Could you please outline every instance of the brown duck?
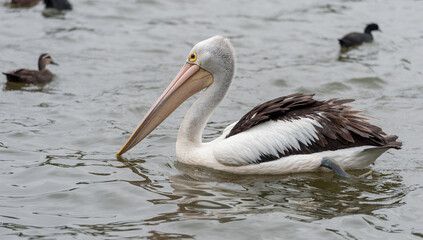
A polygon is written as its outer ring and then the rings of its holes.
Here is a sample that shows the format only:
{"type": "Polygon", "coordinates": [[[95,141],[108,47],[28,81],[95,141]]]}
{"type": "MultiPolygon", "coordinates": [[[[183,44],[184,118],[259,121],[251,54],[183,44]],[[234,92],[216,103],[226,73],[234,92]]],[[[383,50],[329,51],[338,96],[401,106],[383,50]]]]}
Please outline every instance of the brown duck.
{"type": "Polygon", "coordinates": [[[17,7],[31,7],[36,5],[40,0],[13,0],[12,1],[11,0],[12,6],[17,7]]]}
{"type": "Polygon", "coordinates": [[[53,75],[47,68],[46,70],[46,65],[49,64],[57,65],[59,64],[55,63],[49,54],[44,53],[40,55],[38,62],[38,71],[36,70],[20,69],[6,73],[2,73],[7,76],[7,80],[10,82],[33,83],[46,83],[52,80],[53,76],[53,75]]]}

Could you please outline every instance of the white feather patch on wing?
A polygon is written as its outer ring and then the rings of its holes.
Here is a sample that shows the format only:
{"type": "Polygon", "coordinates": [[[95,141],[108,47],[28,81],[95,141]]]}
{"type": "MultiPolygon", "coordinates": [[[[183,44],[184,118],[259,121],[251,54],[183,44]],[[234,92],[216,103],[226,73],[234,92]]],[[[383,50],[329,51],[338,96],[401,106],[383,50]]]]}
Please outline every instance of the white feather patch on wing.
{"type": "Polygon", "coordinates": [[[322,127],[318,121],[312,118],[302,117],[303,118],[288,120],[268,121],[253,127],[245,131],[224,139],[216,145],[213,151],[216,160],[225,165],[233,165],[238,166],[258,163],[257,162],[261,156],[268,155],[279,156],[279,153],[282,153],[291,149],[301,151],[300,144],[309,145],[313,142],[318,139],[316,127],[322,127]]]}

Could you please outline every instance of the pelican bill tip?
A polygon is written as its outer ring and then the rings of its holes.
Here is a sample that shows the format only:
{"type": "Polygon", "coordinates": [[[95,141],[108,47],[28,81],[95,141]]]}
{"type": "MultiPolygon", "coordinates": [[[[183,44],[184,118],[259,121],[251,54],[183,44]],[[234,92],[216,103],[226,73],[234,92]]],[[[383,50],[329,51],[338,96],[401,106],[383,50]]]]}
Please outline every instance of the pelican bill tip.
{"type": "Polygon", "coordinates": [[[124,152],[122,148],[120,151],[116,153],[116,156],[119,157],[125,153],[125,150],[124,152]]]}

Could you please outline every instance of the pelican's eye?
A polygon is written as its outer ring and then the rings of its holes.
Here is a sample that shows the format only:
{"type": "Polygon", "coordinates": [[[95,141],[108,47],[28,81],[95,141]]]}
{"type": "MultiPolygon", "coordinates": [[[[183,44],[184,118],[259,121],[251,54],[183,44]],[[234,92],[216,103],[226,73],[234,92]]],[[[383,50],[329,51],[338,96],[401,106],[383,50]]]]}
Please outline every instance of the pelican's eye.
{"type": "Polygon", "coordinates": [[[191,63],[192,62],[196,61],[197,57],[197,54],[196,53],[192,53],[189,57],[188,59],[191,63]]]}

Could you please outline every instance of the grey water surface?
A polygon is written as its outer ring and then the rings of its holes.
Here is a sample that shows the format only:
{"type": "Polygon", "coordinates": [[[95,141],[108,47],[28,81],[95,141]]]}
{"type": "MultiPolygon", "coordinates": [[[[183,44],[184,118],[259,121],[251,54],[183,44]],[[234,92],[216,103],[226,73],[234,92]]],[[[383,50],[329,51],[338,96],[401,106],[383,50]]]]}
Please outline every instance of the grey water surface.
{"type": "MultiPolygon", "coordinates": [[[[73,0],[73,11],[58,14],[45,11],[42,3],[30,8],[12,8],[6,0],[0,0],[0,70],[4,72],[23,67],[36,69],[39,54],[47,52],[61,65],[48,67],[56,76],[52,82],[43,86],[8,84],[4,75],[0,76],[0,239],[419,239],[423,238],[423,77],[423,2],[415,0],[337,1],[322,0],[278,1],[274,0],[256,1],[237,0],[233,1],[73,0]],[[237,52],[237,73],[227,96],[211,118],[203,136],[207,141],[217,137],[226,126],[237,120],[252,107],[267,100],[296,92],[315,93],[317,99],[354,98],[353,108],[360,109],[387,133],[398,135],[404,149],[387,151],[369,168],[374,171],[370,178],[362,180],[345,180],[328,173],[316,173],[266,177],[233,175],[176,163],[175,144],[179,125],[193,98],[179,108],[145,140],[121,158],[114,156],[138,125],[142,117],[184,63],[193,44],[217,34],[230,38],[237,52]],[[377,22],[383,32],[374,32],[375,41],[340,54],[337,39],[352,31],[362,31],[369,22],[377,22]]],[[[348,172],[358,176],[370,169],[348,172]]]]}

